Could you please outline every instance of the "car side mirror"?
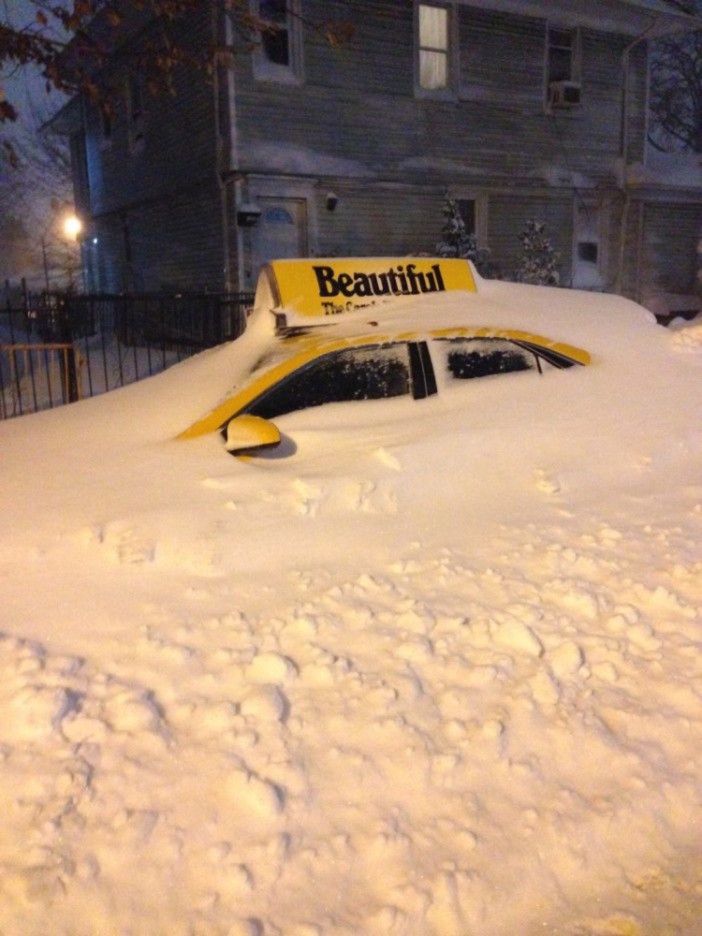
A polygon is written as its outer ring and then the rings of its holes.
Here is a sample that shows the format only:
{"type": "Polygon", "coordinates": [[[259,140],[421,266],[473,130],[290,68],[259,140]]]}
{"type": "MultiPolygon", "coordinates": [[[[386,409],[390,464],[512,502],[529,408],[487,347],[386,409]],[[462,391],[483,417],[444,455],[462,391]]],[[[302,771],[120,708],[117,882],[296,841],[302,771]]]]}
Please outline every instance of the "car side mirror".
{"type": "Polygon", "coordinates": [[[277,427],[271,422],[260,417],[245,414],[232,418],[226,426],[225,435],[225,447],[232,454],[245,454],[258,449],[274,447],[281,442],[281,436],[277,427]]]}

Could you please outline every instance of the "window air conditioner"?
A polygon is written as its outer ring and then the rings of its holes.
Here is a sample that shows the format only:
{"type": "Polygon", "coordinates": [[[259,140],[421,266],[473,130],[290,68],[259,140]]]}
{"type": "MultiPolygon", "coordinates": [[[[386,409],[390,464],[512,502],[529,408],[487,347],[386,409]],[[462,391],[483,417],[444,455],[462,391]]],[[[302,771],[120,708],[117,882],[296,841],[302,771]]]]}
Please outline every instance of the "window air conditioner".
{"type": "Polygon", "coordinates": [[[581,101],[581,87],[580,83],[567,80],[562,81],[554,81],[549,84],[549,95],[548,102],[550,107],[557,108],[569,108],[579,105],[581,101]]]}

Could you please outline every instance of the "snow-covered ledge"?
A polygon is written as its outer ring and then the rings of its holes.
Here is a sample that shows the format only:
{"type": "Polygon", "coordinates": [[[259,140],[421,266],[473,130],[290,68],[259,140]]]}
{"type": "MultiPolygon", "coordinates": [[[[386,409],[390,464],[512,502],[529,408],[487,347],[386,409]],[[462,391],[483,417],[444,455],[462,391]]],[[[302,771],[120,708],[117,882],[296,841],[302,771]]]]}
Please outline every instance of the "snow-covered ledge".
{"type": "Polygon", "coordinates": [[[629,184],[636,185],[660,185],[674,188],[697,189],[702,190],[702,154],[696,153],[664,153],[649,149],[646,155],[646,164],[637,163],[629,166],[627,175],[629,184]]]}

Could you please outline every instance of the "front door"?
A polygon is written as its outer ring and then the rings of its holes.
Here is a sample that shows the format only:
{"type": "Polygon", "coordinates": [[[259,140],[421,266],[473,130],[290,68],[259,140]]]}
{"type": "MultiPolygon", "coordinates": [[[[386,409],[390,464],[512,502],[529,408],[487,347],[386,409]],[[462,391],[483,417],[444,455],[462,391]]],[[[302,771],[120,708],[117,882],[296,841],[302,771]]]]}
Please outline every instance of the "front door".
{"type": "Polygon", "coordinates": [[[261,217],[252,230],[252,271],[253,283],[257,280],[259,270],[261,266],[271,260],[278,259],[304,257],[308,255],[308,243],[307,204],[305,198],[291,198],[257,197],[256,201],[261,209],[261,217]]]}

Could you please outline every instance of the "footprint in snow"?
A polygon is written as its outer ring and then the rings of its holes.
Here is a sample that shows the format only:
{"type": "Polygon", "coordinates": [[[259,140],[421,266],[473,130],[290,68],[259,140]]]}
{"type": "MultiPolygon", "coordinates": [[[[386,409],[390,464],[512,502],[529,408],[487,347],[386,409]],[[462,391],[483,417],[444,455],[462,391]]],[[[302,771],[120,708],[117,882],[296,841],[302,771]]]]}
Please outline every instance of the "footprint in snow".
{"type": "Polygon", "coordinates": [[[534,474],[535,480],[535,485],[538,490],[546,494],[556,494],[560,492],[561,488],[560,482],[556,479],[552,477],[543,469],[537,469],[534,474]]]}

